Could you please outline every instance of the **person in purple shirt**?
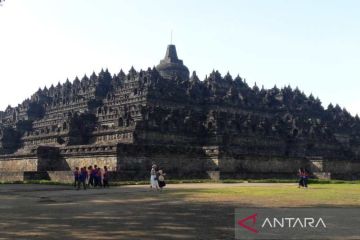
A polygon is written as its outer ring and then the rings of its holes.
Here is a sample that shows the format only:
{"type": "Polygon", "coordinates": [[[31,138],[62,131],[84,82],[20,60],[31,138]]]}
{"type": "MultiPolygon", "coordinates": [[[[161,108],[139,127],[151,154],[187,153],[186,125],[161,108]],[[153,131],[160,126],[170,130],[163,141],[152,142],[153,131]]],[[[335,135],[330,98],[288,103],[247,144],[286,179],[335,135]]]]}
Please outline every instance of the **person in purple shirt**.
{"type": "Polygon", "coordinates": [[[87,172],[86,167],[82,167],[84,168],[81,168],[79,178],[77,191],[78,190],[80,189],[80,185],[83,185],[83,189],[86,190],[86,184],[85,184],[87,176],[87,172]]]}
{"type": "Polygon", "coordinates": [[[304,188],[308,188],[308,181],[309,175],[310,175],[308,170],[305,168],[304,167],[303,176],[303,182],[304,188]]]}

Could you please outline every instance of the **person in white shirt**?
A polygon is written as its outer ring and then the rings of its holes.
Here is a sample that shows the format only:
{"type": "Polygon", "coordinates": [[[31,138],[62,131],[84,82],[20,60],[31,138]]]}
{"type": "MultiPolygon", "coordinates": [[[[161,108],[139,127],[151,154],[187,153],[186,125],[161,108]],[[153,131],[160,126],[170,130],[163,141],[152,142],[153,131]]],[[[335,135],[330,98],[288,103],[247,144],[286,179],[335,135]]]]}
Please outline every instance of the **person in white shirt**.
{"type": "Polygon", "coordinates": [[[151,175],[150,178],[150,187],[153,189],[159,190],[157,189],[159,189],[157,176],[156,171],[156,165],[154,164],[153,163],[150,174],[151,175]]]}

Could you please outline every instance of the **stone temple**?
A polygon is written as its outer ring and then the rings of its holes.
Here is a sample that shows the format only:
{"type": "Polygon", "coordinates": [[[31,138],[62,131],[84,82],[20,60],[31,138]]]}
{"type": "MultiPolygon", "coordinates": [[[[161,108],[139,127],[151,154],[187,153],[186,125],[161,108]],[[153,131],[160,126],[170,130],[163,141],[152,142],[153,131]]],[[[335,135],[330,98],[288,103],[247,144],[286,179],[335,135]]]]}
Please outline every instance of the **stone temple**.
{"type": "Polygon", "coordinates": [[[194,71],[190,76],[188,69],[178,57],[175,46],[169,44],[164,58],[155,68],[137,71],[133,68],[126,74],[122,71],[112,76],[107,70],[60,84],[39,90],[16,107],[9,107],[0,112],[0,181],[11,180],[42,179],[63,180],[70,176],[72,168],[92,165],[109,166],[113,179],[142,179],[148,176],[151,164],[155,163],[163,168],[170,178],[294,178],[299,167],[308,167],[316,178],[331,178],[358,179],[360,175],[360,120],[358,116],[354,117],[344,109],[330,104],[325,110],[322,106],[320,100],[290,87],[266,89],[255,86],[251,87],[239,76],[233,78],[229,73],[223,76],[217,71],[213,71],[201,82],[194,71]]]}

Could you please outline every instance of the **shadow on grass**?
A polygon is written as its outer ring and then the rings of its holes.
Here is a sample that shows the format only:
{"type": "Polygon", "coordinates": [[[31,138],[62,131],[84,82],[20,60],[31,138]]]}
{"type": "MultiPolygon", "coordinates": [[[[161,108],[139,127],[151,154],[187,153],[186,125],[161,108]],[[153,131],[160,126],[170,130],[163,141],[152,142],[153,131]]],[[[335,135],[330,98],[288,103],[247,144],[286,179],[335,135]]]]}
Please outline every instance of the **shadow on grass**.
{"type": "MultiPolygon", "coordinates": [[[[163,192],[155,192],[141,186],[128,188],[92,189],[85,191],[75,191],[70,188],[61,189],[57,186],[38,186],[30,192],[27,185],[14,186],[17,191],[2,191],[0,198],[0,230],[3,238],[8,239],[234,239],[234,209],[240,207],[262,207],[258,204],[246,203],[231,203],[213,202],[199,200],[195,201],[188,201],[195,194],[208,191],[204,189],[168,189],[163,192]]],[[[326,204],[313,205],[310,207],[332,207],[336,205],[326,204]]],[[[358,207],[358,205],[343,205],[340,207],[358,207]]]]}
{"type": "Polygon", "coordinates": [[[61,190],[57,193],[52,192],[46,193],[40,190],[36,193],[29,193],[18,189],[16,195],[3,193],[0,199],[1,205],[6,205],[10,207],[1,209],[2,213],[0,217],[0,228],[3,238],[8,239],[118,239],[234,239],[233,229],[234,223],[234,206],[228,205],[204,203],[193,203],[185,201],[186,193],[174,194],[177,192],[154,192],[142,189],[140,190],[121,190],[117,189],[80,191],[61,190]],[[7,201],[7,197],[12,199],[7,201]]]}

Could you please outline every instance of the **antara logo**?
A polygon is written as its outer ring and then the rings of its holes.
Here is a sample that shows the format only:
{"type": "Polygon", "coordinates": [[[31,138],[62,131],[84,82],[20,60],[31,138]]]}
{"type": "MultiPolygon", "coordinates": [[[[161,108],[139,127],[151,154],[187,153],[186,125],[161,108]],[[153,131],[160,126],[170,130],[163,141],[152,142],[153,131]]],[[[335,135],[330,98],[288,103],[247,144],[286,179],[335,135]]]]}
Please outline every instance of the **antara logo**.
{"type": "Polygon", "coordinates": [[[271,227],[269,228],[274,228],[278,227],[283,228],[296,228],[300,227],[301,228],[305,228],[309,227],[312,228],[316,228],[321,227],[326,228],[326,224],[322,218],[316,219],[311,217],[299,218],[286,217],[284,218],[273,218],[272,221],[268,218],[265,219],[261,227],[263,228],[267,226],[271,227]]]}
{"type": "MultiPolygon", "coordinates": [[[[261,227],[262,228],[317,228],[319,227],[326,228],[326,224],[322,218],[318,218],[318,219],[311,217],[298,218],[292,217],[288,217],[278,218],[274,217],[272,218],[266,217],[264,221],[262,222],[261,227]]],[[[255,228],[256,221],[257,223],[257,219],[258,213],[257,215],[256,213],[249,216],[238,221],[238,225],[253,233],[257,233],[260,231],[255,228]],[[250,221],[251,226],[248,224],[250,223],[246,224],[247,221],[250,221]]]]}
{"type": "Polygon", "coordinates": [[[238,224],[242,227],[254,233],[258,233],[258,229],[257,231],[256,229],[245,224],[246,221],[252,220],[252,225],[255,225],[256,224],[256,220],[257,214],[252,214],[254,215],[251,215],[243,219],[238,221],[238,224]]]}

